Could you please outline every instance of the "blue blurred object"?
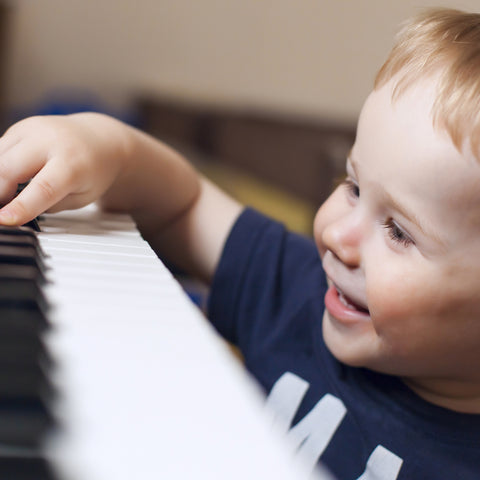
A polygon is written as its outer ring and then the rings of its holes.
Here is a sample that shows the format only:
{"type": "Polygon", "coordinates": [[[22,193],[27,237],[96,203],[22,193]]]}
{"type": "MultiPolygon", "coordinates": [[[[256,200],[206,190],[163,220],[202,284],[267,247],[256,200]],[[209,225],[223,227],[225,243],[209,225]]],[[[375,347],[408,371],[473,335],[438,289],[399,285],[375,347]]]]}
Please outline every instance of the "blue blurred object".
{"type": "Polygon", "coordinates": [[[133,107],[120,110],[116,110],[109,106],[98,95],[90,91],[64,88],[66,89],[57,89],[48,94],[39,102],[32,105],[11,110],[7,116],[10,125],[26,117],[37,115],[63,115],[82,112],[95,112],[107,114],[128,124],[134,126],[139,126],[140,123],[138,114],[133,107]]]}

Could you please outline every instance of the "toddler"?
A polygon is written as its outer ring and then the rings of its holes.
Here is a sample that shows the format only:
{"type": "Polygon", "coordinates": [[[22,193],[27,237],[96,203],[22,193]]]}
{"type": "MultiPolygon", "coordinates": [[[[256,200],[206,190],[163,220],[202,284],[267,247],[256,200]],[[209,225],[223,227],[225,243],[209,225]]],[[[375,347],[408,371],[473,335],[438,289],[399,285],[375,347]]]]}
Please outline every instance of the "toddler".
{"type": "Polygon", "coordinates": [[[267,392],[267,403],[297,451],[313,468],[320,459],[339,480],[392,480],[449,479],[474,480],[480,476],[480,15],[436,8],[418,16],[405,25],[360,114],[356,140],[346,162],[347,177],[319,210],[314,223],[314,241],[289,232],[280,224],[235,201],[199,175],[180,155],[154,138],[103,115],[87,113],[61,117],[33,117],[13,125],[0,140],[0,199],[7,203],[0,211],[1,224],[22,224],[45,211],[80,207],[97,199],[105,209],[130,213],[145,237],[159,255],[211,284],[208,316],[220,333],[241,348],[246,366],[267,392]],[[12,201],[17,184],[31,180],[29,185],[12,201]]]}

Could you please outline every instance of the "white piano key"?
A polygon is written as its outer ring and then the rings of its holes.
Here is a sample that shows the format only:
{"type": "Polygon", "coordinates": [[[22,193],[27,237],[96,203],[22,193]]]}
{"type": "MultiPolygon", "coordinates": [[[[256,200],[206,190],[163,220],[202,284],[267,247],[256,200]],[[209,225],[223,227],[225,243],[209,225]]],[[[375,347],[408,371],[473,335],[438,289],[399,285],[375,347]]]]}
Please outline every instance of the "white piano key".
{"type": "Polygon", "coordinates": [[[144,245],[139,242],[139,237],[131,235],[127,236],[117,236],[113,237],[108,235],[87,235],[63,233],[53,235],[43,232],[38,235],[46,246],[64,245],[71,244],[73,248],[78,248],[83,245],[90,246],[98,245],[99,246],[116,246],[125,247],[129,246],[136,249],[145,249],[144,245]]]}
{"type": "Polygon", "coordinates": [[[45,339],[58,365],[53,371],[53,380],[61,392],[54,406],[64,428],[52,434],[46,446],[46,451],[61,475],[61,480],[114,480],[247,479],[300,480],[313,477],[291,458],[287,448],[271,429],[268,418],[263,409],[263,399],[256,386],[169,272],[139,235],[130,217],[102,214],[93,205],[77,211],[44,216],[39,237],[49,267],[45,292],[52,306],[49,315],[52,326],[45,339]]]}

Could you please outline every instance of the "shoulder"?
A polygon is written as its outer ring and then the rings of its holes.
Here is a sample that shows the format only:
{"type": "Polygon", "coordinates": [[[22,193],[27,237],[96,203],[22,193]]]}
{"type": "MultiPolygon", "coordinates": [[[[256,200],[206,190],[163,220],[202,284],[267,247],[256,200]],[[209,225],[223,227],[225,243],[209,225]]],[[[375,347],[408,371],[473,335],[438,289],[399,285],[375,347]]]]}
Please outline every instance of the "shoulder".
{"type": "MultiPolygon", "coordinates": [[[[226,242],[212,285],[209,307],[209,315],[215,324],[221,319],[222,325],[227,319],[231,328],[250,328],[264,326],[291,315],[313,297],[318,298],[323,307],[323,293],[326,283],[318,253],[312,239],[290,232],[280,223],[250,208],[246,208],[238,218],[226,242]]],[[[230,331],[226,338],[232,339],[235,335],[230,331]]]]}

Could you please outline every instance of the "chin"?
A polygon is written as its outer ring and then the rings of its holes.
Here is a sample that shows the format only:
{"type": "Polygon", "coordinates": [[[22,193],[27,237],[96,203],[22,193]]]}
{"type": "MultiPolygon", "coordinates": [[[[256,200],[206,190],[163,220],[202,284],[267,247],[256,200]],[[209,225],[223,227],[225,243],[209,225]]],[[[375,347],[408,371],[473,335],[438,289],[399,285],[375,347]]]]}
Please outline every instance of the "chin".
{"type": "Polygon", "coordinates": [[[333,327],[328,316],[328,312],[325,312],[323,323],[323,331],[324,341],[331,354],[340,362],[349,366],[356,367],[368,367],[368,360],[370,356],[365,346],[362,338],[354,338],[353,334],[344,335],[333,327]]]}

